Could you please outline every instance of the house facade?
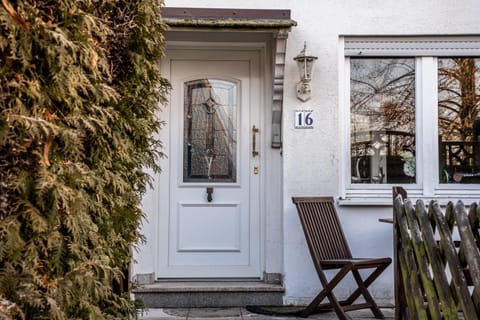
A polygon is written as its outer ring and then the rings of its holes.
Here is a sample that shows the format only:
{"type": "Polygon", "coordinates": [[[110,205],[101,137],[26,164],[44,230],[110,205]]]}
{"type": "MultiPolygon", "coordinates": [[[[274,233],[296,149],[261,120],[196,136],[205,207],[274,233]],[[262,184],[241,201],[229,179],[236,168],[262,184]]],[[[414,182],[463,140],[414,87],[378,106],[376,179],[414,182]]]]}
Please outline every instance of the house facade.
{"type": "MultiPolygon", "coordinates": [[[[392,216],[391,186],[402,185],[412,198],[437,199],[444,204],[450,199],[476,200],[480,198],[480,31],[480,4],[477,0],[367,1],[250,0],[238,1],[195,1],[165,0],[164,20],[171,27],[166,35],[166,53],[160,64],[162,73],[173,84],[169,102],[158,115],[166,123],[159,134],[167,157],[161,160],[162,173],[154,175],[154,186],[144,197],[143,208],[147,216],[142,229],[147,241],[136,254],[132,272],[133,280],[146,287],[188,280],[206,283],[222,281],[275,283],[281,286],[282,302],[286,304],[306,304],[316,295],[320,286],[291,197],[317,195],[335,197],[339,216],[355,256],[382,257],[393,255],[392,226],[378,221],[392,216]],[[311,73],[295,58],[302,55],[315,57],[311,73]]],[[[372,286],[370,291],[381,305],[393,304],[394,275],[391,266],[372,286]]],[[[338,289],[346,294],[354,287],[351,279],[338,289]]]]}

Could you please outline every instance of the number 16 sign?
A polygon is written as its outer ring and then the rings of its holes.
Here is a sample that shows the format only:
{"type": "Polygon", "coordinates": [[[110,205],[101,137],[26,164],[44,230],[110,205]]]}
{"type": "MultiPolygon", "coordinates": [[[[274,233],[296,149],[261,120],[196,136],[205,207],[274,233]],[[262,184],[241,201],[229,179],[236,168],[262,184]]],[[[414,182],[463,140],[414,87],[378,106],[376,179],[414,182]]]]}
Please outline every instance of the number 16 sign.
{"type": "Polygon", "coordinates": [[[295,129],[313,129],[313,125],[314,121],[313,116],[313,110],[297,110],[299,111],[295,111],[295,129]]]}

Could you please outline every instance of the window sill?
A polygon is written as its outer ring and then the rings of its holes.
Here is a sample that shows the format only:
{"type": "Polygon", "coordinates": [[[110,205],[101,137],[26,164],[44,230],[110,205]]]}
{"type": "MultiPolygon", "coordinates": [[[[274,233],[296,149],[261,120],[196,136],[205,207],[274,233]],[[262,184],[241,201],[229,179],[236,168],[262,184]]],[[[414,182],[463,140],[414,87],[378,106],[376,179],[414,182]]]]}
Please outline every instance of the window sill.
{"type": "MultiPolygon", "coordinates": [[[[480,202],[480,190],[437,190],[434,195],[425,195],[417,190],[407,190],[408,198],[414,201],[419,199],[427,203],[434,199],[441,205],[445,205],[450,201],[454,203],[460,200],[467,206],[474,202],[480,202]]],[[[387,194],[386,192],[374,192],[372,189],[371,192],[349,194],[348,191],[345,197],[341,197],[337,199],[339,206],[376,206],[391,207],[393,202],[391,193],[387,194]]]]}
{"type": "Polygon", "coordinates": [[[374,197],[370,198],[360,197],[347,197],[345,198],[338,198],[337,202],[341,206],[388,206],[392,207],[392,197],[386,198],[374,197]]]}

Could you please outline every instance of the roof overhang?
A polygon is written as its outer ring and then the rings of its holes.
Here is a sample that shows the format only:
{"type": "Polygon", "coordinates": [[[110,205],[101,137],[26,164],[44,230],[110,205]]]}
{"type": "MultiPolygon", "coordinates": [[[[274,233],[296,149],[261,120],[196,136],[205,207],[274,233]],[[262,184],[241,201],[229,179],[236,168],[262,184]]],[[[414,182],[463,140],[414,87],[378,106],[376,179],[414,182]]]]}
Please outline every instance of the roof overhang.
{"type": "Polygon", "coordinates": [[[230,29],[251,30],[266,29],[272,31],[276,29],[289,29],[297,24],[290,16],[290,10],[250,9],[235,9],[213,8],[191,8],[169,7],[162,8],[162,18],[167,25],[172,28],[211,28],[222,29],[226,28],[230,29]]]}
{"type": "Polygon", "coordinates": [[[272,34],[274,42],[272,47],[274,60],[272,68],[274,71],[272,85],[272,121],[271,144],[271,148],[281,148],[282,144],[281,124],[282,120],[284,79],[285,59],[287,39],[291,27],[298,25],[295,21],[291,19],[290,10],[268,9],[237,9],[215,8],[194,8],[164,7],[162,10],[162,19],[168,26],[170,31],[179,31],[196,32],[201,31],[214,32],[218,31],[227,32],[255,33],[259,32],[272,34]]]}

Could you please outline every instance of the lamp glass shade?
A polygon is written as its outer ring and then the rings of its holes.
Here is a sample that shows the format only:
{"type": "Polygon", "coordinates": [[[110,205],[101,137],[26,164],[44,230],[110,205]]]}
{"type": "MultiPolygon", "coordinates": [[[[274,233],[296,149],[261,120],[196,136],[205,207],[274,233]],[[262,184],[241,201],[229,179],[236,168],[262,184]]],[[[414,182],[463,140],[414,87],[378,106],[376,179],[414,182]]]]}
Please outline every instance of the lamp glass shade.
{"type": "Polygon", "coordinates": [[[297,68],[298,66],[300,78],[302,81],[311,79],[312,72],[314,63],[317,58],[316,56],[311,56],[306,54],[306,44],[303,49],[294,59],[297,63],[297,68]]]}

